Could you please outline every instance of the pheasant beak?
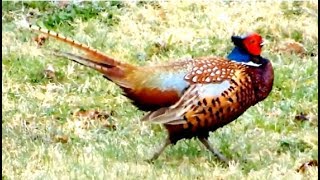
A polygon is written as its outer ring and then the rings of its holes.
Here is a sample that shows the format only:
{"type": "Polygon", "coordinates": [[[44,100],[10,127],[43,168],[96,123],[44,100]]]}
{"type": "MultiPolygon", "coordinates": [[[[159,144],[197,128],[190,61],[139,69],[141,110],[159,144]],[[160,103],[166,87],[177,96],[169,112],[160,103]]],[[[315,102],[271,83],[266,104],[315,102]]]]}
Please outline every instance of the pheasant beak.
{"type": "Polygon", "coordinates": [[[263,40],[260,44],[261,48],[262,47],[270,42],[266,41],[268,40],[263,40]]]}

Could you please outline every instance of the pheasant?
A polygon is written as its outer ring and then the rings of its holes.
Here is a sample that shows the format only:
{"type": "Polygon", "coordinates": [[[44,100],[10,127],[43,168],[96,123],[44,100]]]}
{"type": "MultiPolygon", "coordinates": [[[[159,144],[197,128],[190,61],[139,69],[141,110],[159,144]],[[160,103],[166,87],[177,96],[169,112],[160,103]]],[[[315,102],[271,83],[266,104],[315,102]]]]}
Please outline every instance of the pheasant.
{"type": "Polygon", "coordinates": [[[63,57],[96,70],[103,74],[103,76],[117,85],[123,90],[123,94],[130,99],[134,105],[143,111],[151,111],[142,118],[142,121],[147,121],[152,123],[163,124],[167,130],[168,136],[164,144],[153,156],[150,160],[152,161],[157,159],[167,146],[176,144],[177,141],[184,139],[198,138],[202,144],[218,158],[222,161],[227,162],[227,158],[214,148],[208,141],[209,133],[235,120],[241,115],[250,107],[265,99],[272,90],[274,76],[271,62],[260,55],[262,50],[263,40],[259,34],[255,33],[250,33],[244,36],[232,36],[231,39],[235,47],[226,58],[218,57],[201,57],[177,61],[162,65],[140,66],[134,66],[114,59],[95,49],[49,30],[46,30],[36,26],[30,25],[31,30],[42,33],[57,40],[68,44],[82,51],[84,55],[79,55],[59,50],[55,50],[55,55],[63,57]]]}

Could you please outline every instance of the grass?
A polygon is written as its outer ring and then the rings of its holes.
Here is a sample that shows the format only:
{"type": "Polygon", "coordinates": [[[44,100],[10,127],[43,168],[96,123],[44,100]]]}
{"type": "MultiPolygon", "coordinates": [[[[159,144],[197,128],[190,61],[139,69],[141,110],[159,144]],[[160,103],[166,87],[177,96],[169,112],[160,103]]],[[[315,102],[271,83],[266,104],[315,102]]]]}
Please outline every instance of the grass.
{"type": "Polygon", "coordinates": [[[318,6],[317,1],[293,2],[205,2],[195,3],[189,2],[101,2],[97,5],[86,1],[86,6],[78,5],[69,5],[63,8],[52,3],[34,2],[2,2],[2,98],[2,179],[318,179],[317,167],[311,167],[304,173],[295,172],[300,165],[311,160],[318,160],[318,83],[317,78],[318,68],[318,6]],[[269,58],[274,65],[275,79],[273,91],[267,99],[251,108],[235,121],[211,134],[210,139],[212,144],[233,161],[227,168],[223,166],[196,140],[181,141],[166,150],[153,165],[145,162],[164,140],[166,133],[163,127],[140,122],[143,112],[137,110],[121,93],[120,89],[93,70],[51,55],[49,49],[58,48],[74,51],[68,47],[51,39],[40,49],[32,39],[36,35],[26,30],[18,29],[16,23],[21,16],[31,12],[37,17],[31,18],[32,23],[57,31],[100,50],[124,62],[139,65],[165,62],[174,59],[209,55],[226,56],[232,47],[230,35],[254,31],[261,33],[270,43],[264,47],[263,56],[269,58]],[[290,53],[279,49],[288,39],[301,43],[306,50],[304,54],[290,53]],[[79,110],[104,112],[108,115],[100,120],[76,115],[79,110]],[[55,79],[47,79],[43,72],[50,63],[56,71],[55,79]],[[307,121],[299,121],[294,117],[301,113],[307,114],[307,121]]]}

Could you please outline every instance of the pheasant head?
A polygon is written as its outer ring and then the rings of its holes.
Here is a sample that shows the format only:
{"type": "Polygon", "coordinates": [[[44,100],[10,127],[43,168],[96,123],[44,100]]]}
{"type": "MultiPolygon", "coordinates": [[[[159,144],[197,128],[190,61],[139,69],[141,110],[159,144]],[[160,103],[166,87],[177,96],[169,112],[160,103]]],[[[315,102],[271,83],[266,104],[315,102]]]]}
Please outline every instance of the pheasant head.
{"type": "Polygon", "coordinates": [[[235,46],[231,53],[229,54],[227,58],[234,61],[246,63],[253,59],[253,57],[256,57],[261,55],[262,49],[264,43],[262,38],[259,34],[255,33],[250,33],[244,36],[232,36],[231,39],[235,46]]]}

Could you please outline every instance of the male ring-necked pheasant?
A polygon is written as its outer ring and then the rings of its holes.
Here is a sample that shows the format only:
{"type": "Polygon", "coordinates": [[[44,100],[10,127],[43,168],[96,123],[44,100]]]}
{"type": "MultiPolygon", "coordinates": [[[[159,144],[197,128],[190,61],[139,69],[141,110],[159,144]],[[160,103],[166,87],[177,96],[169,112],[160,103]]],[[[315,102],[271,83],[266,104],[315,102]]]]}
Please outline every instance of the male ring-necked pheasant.
{"type": "Polygon", "coordinates": [[[273,83],[273,68],[270,61],[260,56],[263,43],[262,37],[256,33],[251,33],[245,36],[232,36],[232,41],[235,46],[227,58],[215,57],[202,57],[174,62],[164,65],[138,67],[118,61],[97,50],[53,32],[30,25],[31,29],[45,34],[58,40],[68,44],[82,51],[84,55],[78,55],[58,50],[55,51],[56,55],[64,57],[83,65],[87,66],[100,72],[108,79],[121,87],[124,93],[140,110],[147,111],[151,111],[141,120],[155,123],[159,123],[164,125],[168,132],[168,137],[164,145],[154,155],[151,160],[155,160],[169,144],[174,144],[181,139],[197,137],[205,146],[209,150],[222,161],[228,160],[208,143],[209,132],[217,129],[231,122],[237,118],[242,114],[250,107],[263,100],[267,97],[272,89],[273,83]]]}

